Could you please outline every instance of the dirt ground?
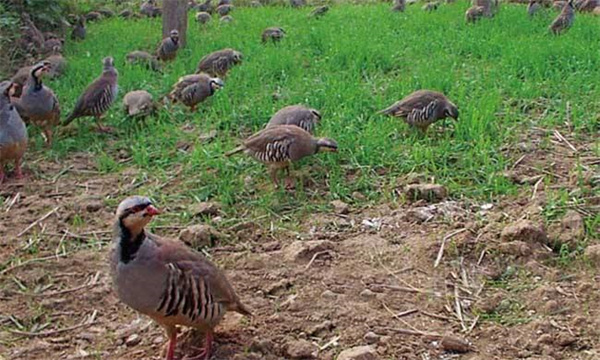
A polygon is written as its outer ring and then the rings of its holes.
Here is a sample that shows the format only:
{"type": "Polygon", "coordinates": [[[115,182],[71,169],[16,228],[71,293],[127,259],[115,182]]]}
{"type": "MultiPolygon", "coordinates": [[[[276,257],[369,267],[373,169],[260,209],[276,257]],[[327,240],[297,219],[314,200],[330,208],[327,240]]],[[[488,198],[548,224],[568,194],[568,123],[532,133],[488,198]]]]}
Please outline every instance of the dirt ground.
{"type": "MultiPolygon", "coordinates": [[[[231,313],[217,329],[214,359],[334,359],[343,350],[368,344],[379,359],[600,359],[600,281],[594,265],[580,259],[561,265],[559,253],[550,240],[559,238],[565,243],[584,236],[582,228],[570,233],[561,227],[561,217],[547,225],[543,216],[551,190],[564,188],[587,193],[594,185],[590,175],[581,182],[580,164],[593,172],[599,162],[591,152],[592,143],[577,143],[577,154],[550,132],[541,132],[535,136],[551,143],[544,147],[534,140],[506,150],[515,163],[508,176],[522,183],[521,193],[490,205],[465,199],[429,203],[422,200],[395,206],[385,204],[369,207],[349,203],[349,208],[307,220],[299,232],[271,228],[265,223],[248,222],[222,230],[230,239],[206,251],[224,268],[242,300],[255,312],[251,320],[231,313]],[[528,219],[534,228],[503,234],[508,224],[528,219]]],[[[0,187],[5,203],[0,206],[0,359],[160,359],[164,354],[165,335],[160,327],[122,305],[112,292],[106,261],[114,209],[120,198],[136,193],[135,169],[112,175],[99,174],[88,154],[74,154],[61,163],[31,162],[34,174],[23,184],[13,181],[0,187]]],[[[597,210],[598,197],[584,196],[582,203],[564,205],[584,219],[597,210]]],[[[201,344],[200,335],[186,332],[179,348],[179,359],[192,356],[201,344]]],[[[154,228],[159,235],[177,237],[179,226],[154,228]]],[[[168,185],[162,190],[176,192],[176,185],[168,185]]]]}

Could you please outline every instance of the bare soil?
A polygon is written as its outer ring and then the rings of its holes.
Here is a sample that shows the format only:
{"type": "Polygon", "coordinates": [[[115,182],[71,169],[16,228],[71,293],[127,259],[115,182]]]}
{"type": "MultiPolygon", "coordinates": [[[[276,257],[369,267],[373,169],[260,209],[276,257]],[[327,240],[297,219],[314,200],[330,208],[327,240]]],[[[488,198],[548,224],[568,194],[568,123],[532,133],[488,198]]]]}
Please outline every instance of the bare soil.
{"type": "MultiPolygon", "coordinates": [[[[268,224],[250,222],[222,230],[231,239],[206,251],[224,268],[242,300],[255,311],[251,320],[231,313],[217,329],[214,359],[289,359],[307,346],[305,358],[334,359],[341,350],[370,343],[381,359],[600,359],[600,306],[598,273],[593,265],[579,259],[561,267],[558,252],[547,244],[501,240],[500,234],[507,225],[522,218],[546,226],[542,213],[552,188],[564,188],[581,191],[593,186],[576,180],[580,163],[593,169],[592,143],[577,143],[578,154],[548,132],[542,132],[524,142],[522,147],[507,147],[507,155],[516,160],[513,172],[518,178],[542,175],[548,180],[523,182],[521,194],[490,204],[463,199],[430,204],[423,201],[367,206],[352,203],[348,214],[326,214],[307,220],[298,232],[269,228],[268,224]],[[550,143],[543,149],[536,138],[550,143]],[[444,251],[439,249],[445,237],[444,251]]],[[[0,193],[7,199],[0,209],[0,348],[0,359],[160,359],[164,354],[165,335],[160,327],[121,304],[112,292],[106,257],[110,241],[114,209],[120,198],[136,193],[135,168],[119,174],[99,174],[88,154],[74,154],[60,163],[31,161],[29,178],[21,182],[10,182],[1,186],[0,193]],[[34,226],[19,236],[33,222],[34,226]]],[[[193,355],[202,343],[200,334],[185,331],[179,348],[179,358],[193,355]]],[[[176,238],[179,223],[153,229],[155,233],[176,238]]],[[[571,207],[586,217],[592,212],[585,201],[571,207]]],[[[165,192],[177,192],[175,183],[164,187],[165,192]]]]}

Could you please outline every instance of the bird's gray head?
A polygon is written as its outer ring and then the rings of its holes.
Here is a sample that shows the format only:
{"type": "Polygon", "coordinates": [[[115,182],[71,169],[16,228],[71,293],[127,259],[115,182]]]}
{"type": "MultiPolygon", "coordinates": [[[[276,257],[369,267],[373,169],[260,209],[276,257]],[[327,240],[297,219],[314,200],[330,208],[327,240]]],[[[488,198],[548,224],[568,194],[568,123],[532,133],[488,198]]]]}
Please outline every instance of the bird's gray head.
{"type": "Polygon", "coordinates": [[[17,92],[18,88],[17,84],[10,81],[3,81],[1,82],[0,83],[0,110],[5,104],[10,102],[10,97],[14,96],[17,92]]]}
{"type": "Polygon", "coordinates": [[[32,66],[30,74],[36,79],[40,79],[43,75],[48,73],[51,69],[51,63],[47,61],[42,61],[32,66]]]}
{"type": "Polygon", "coordinates": [[[147,224],[151,221],[152,217],[161,213],[161,211],[154,207],[152,202],[149,198],[141,196],[131,196],[122,201],[118,207],[116,213],[117,220],[134,234],[140,233],[147,224]]]}
{"type": "Polygon", "coordinates": [[[242,53],[237,51],[233,51],[233,61],[236,63],[241,63],[243,59],[243,55],[242,53]]]}
{"type": "Polygon", "coordinates": [[[333,152],[337,152],[338,146],[337,142],[335,140],[327,138],[321,138],[317,139],[317,152],[322,151],[333,152]]]}
{"type": "Polygon", "coordinates": [[[114,67],[114,61],[113,57],[107,56],[109,57],[105,57],[102,61],[104,68],[110,68],[114,67]]]}
{"type": "Polygon", "coordinates": [[[213,92],[223,87],[224,87],[225,84],[224,84],[223,80],[217,77],[218,78],[211,78],[210,82],[210,86],[213,92]]]}
{"type": "Polygon", "coordinates": [[[321,120],[322,116],[320,112],[318,110],[314,109],[310,109],[310,111],[313,115],[315,119],[315,122],[319,122],[321,120]]]}
{"type": "Polygon", "coordinates": [[[174,29],[170,31],[170,38],[175,42],[177,42],[179,38],[179,34],[178,30],[174,29]]]}
{"type": "Polygon", "coordinates": [[[459,112],[457,107],[456,106],[456,105],[451,102],[448,102],[444,110],[444,115],[445,117],[449,117],[455,120],[457,120],[459,116],[459,112]]]}

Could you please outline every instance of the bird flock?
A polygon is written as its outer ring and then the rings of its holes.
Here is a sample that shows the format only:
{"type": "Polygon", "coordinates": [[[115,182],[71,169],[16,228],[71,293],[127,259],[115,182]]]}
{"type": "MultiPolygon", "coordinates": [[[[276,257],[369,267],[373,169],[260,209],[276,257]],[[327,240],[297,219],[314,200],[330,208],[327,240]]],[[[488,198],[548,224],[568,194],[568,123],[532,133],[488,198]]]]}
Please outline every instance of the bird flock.
{"type": "MultiPolygon", "coordinates": [[[[207,360],[210,356],[214,329],[227,310],[250,316],[252,311],[242,303],[222,271],[203,256],[179,242],[162,238],[144,230],[153,217],[161,213],[147,197],[133,196],[122,201],[117,208],[110,268],[117,295],[125,304],[150,317],[164,327],[169,338],[166,360],[174,359],[177,337],[177,325],[197,328],[206,334],[204,349],[194,358],[207,360]]],[[[112,56],[102,59],[102,72],[81,94],[74,107],[62,123],[60,103],[53,91],[42,82],[45,77],[58,77],[64,72],[67,62],[61,54],[64,41],[58,36],[40,34],[29,18],[23,20],[39,47],[46,50],[48,56],[34,65],[21,68],[10,80],[0,82],[0,185],[5,178],[4,169],[9,162],[14,163],[14,177],[22,178],[21,162],[27,148],[28,137],[26,124],[39,127],[47,145],[51,147],[56,126],[66,126],[76,119],[90,117],[95,119],[98,131],[112,133],[113,129],[102,124],[102,119],[117,100],[119,74],[112,56]]],[[[265,164],[275,185],[279,186],[278,172],[283,170],[289,174],[290,163],[324,151],[337,151],[338,145],[334,139],[313,136],[322,116],[320,111],[302,104],[292,104],[277,111],[263,129],[247,139],[238,147],[226,153],[227,157],[242,152],[265,164]]],[[[243,54],[235,49],[227,48],[206,55],[199,61],[195,74],[182,75],[165,98],[173,104],[182,103],[191,112],[225,85],[227,74],[243,61],[243,54]]],[[[458,106],[440,92],[422,89],[414,92],[378,113],[403,119],[405,123],[424,133],[436,121],[448,118],[457,120],[459,116],[458,106]]],[[[135,50],[126,55],[126,62],[163,72],[165,63],[175,60],[180,47],[178,30],[174,29],[160,43],[154,54],[135,50]]],[[[155,113],[158,107],[151,94],[143,90],[134,90],[123,96],[123,108],[127,116],[144,118],[155,113]]],[[[596,0],[586,0],[577,4],[571,0],[554,2],[562,10],[548,29],[554,34],[561,34],[572,26],[576,7],[586,12],[596,8],[596,0]]],[[[199,4],[190,0],[189,8],[197,11],[195,18],[200,25],[211,21],[211,12],[217,13],[223,21],[231,21],[234,7],[229,0],[221,0],[214,10],[209,0],[199,4]]],[[[499,7],[497,0],[476,0],[465,16],[466,23],[473,23],[484,17],[494,17],[499,7]]],[[[86,22],[113,15],[104,10],[73,18],[72,41],[80,41],[86,38],[86,22]]],[[[162,13],[154,0],[144,0],[137,14],[128,9],[118,14],[125,19],[139,16],[156,17],[162,13]]],[[[282,41],[287,35],[282,27],[268,27],[261,35],[262,43],[282,41]]],[[[531,17],[546,4],[541,0],[531,0],[526,11],[531,17]]],[[[329,6],[318,6],[310,13],[310,17],[322,17],[329,11],[329,6]]],[[[391,11],[405,11],[407,0],[395,0],[391,11]]],[[[434,11],[440,6],[440,2],[429,2],[423,6],[423,11],[434,11]]],[[[306,5],[303,0],[291,0],[290,5],[295,8],[306,5]]],[[[285,186],[292,186],[288,175],[285,186]]]]}

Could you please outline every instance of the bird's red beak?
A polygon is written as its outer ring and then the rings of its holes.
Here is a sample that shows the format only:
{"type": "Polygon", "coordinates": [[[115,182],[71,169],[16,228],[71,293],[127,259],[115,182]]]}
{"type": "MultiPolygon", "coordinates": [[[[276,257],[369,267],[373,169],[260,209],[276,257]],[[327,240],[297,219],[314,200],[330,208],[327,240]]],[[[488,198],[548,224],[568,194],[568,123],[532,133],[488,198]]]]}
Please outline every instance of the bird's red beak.
{"type": "Polygon", "coordinates": [[[146,209],[146,213],[151,216],[159,215],[163,212],[161,211],[152,205],[149,205],[146,209]]]}

